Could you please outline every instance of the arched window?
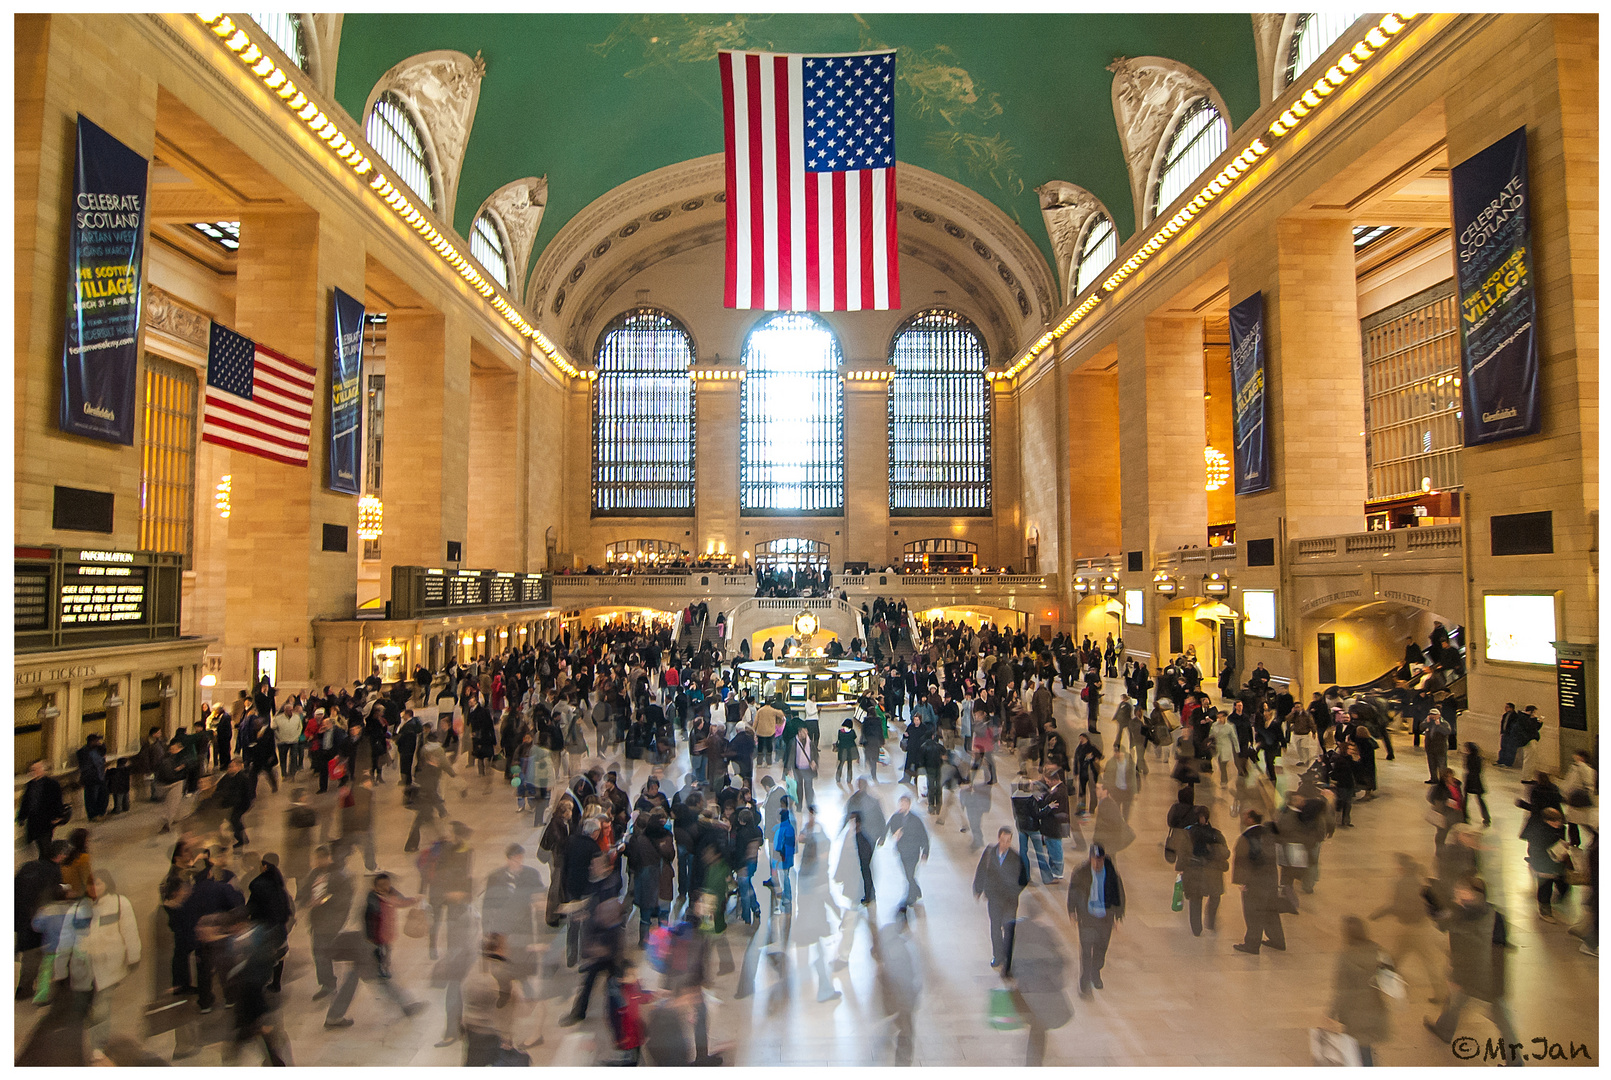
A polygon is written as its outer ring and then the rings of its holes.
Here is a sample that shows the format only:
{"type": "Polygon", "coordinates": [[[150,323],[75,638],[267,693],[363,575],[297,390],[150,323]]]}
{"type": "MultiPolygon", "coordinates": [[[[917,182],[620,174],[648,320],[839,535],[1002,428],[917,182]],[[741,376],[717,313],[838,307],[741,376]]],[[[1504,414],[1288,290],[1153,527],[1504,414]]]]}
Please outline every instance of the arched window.
{"type": "Polygon", "coordinates": [[[505,290],[510,287],[510,274],[502,230],[490,214],[484,211],[474,221],[470,238],[470,250],[472,255],[505,290]]]}
{"type": "Polygon", "coordinates": [[[1159,168],[1152,206],[1152,216],[1156,217],[1187,189],[1227,147],[1228,126],[1224,118],[1210,100],[1205,97],[1196,100],[1185,109],[1169,139],[1159,168]]]}
{"type": "Polygon", "coordinates": [[[1105,214],[1095,214],[1086,227],[1076,260],[1073,295],[1078,297],[1115,260],[1118,248],[1116,230],[1105,214]]]}
{"type": "Polygon", "coordinates": [[[740,458],[740,512],[747,514],[793,513],[839,514],[844,506],[843,388],[839,375],[843,352],[832,330],[815,315],[797,312],[778,312],[758,323],[748,334],[742,355],[740,458]]]}
{"type": "Polygon", "coordinates": [[[1301,13],[1297,18],[1289,45],[1287,64],[1285,75],[1285,86],[1290,86],[1363,14],[1350,12],[1301,13]]]}
{"type": "Polygon", "coordinates": [[[366,136],[371,146],[406,185],[435,209],[435,189],[423,138],[407,107],[395,92],[386,91],[377,98],[367,124],[366,136]]]}
{"type": "Polygon", "coordinates": [[[985,372],[989,358],[982,337],[970,321],[958,313],[936,309],[918,313],[906,321],[893,337],[890,363],[895,370],[889,385],[889,510],[894,515],[987,514],[991,511],[991,390],[985,372]]]}
{"type": "Polygon", "coordinates": [[[248,13],[250,17],[267,33],[281,51],[302,70],[307,70],[307,56],[303,35],[302,15],[292,13],[248,13]]]}
{"type": "Polygon", "coordinates": [[[794,572],[802,570],[814,570],[821,574],[829,569],[829,544],[805,538],[791,537],[759,542],[755,547],[754,565],[762,572],[794,572]]]}
{"type": "Polygon", "coordinates": [[[640,307],[618,316],[601,333],[596,354],[598,376],[594,384],[593,433],[593,512],[595,516],[687,516],[694,507],[694,384],[689,372],[695,356],[689,334],[677,320],[662,311],[640,307]]]}

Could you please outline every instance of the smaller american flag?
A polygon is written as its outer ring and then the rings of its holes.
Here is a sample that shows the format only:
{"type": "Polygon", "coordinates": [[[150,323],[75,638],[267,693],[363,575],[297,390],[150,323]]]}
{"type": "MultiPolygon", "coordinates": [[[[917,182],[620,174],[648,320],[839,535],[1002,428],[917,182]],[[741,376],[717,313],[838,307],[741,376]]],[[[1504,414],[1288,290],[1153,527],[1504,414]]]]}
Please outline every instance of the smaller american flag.
{"type": "Polygon", "coordinates": [[[202,432],[203,440],[294,466],[307,467],[309,461],[312,408],[316,378],[315,369],[277,353],[215,322],[210,326],[207,380],[202,432]]]}

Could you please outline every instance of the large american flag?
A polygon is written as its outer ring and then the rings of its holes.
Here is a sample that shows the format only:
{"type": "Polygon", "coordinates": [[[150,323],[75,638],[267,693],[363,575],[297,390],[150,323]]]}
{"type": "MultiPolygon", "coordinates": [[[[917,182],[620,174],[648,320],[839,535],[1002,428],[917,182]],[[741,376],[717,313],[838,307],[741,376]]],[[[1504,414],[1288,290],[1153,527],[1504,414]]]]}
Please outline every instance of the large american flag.
{"type": "Polygon", "coordinates": [[[720,58],[725,123],[727,223],[725,305],[745,309],[833,311],[899,308],[893,110],[895,53],[889,52],[826,56],[722,51],[720,58]]]}
{"type": "Polygon", "coordinates": [[[311,431],[311,419],[316,370],[273,351],[215,322],[210,327],[207,379],[202,432],[203,440],[294,466],[308,466],[311,431]]]}

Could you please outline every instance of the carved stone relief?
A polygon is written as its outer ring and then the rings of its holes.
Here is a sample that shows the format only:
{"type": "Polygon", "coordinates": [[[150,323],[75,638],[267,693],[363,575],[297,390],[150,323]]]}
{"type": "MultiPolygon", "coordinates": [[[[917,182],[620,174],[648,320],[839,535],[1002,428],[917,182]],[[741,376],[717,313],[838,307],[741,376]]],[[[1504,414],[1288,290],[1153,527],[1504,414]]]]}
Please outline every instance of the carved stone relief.
{"type": "Polygon", "coordinates": [[[1261,107],[1270,103],[1282,88],[1277,86],[1276,61],[1277,55],[1281,50],[1282,30],[1292,16],[1280,13],[1256,13],[1251,15],[1259,77],[1261,107]]]}
{"type": "Polygon", "coordinates": [[[510,245],[509,257],[513,274],[511,292],[518,296],[518,283],[525,280],[530,254],[541,223],[548,191],[547,178],[528,177],[505,185],[494,192],[484,203],[481,209],[495,214],[502,223],[510,245]]]}
{"type": "Polygon", "coordinates": [[[1056,254],[1058,272],[1065,300],[1070,299],[1078,244],[1086,224],[1095,214],[1102,213],[1111,218],[1106,209],[1094,195],[1082,187],[1065,181],[1053,180],[1037,188],[1042,214],[1056,254]]]}
{"type": "Polygon", "coordinates": [[[1202,75],[1182,63],[1159,57],[1128,58],[1120,56],[1106,68],[1114,73],[1111,95],[1116,123],[1131,183],[1138,224],[1144,228],[1152,218],[1148,190],[1163,143],[1183,104],[1206,95],[1229,121],[1228,113],[1220,95],[1202,75]]]}
{"type": "Polygon", "coordinates": [[[145,324],[148,329],[158,331],[196,346],[203,350],[207,349],[210,321],[207,316],[182,304],[170,294],[156,286],[147,283],[144,296],[145,324]]]}
{"type": "Polygon", "coordinates": [[[365,122],[380,94],[392,90],[412,106],[424,125],[423,134],[435,166],[440,193],[437,209],[440,216],[451,221],[455,207],[458,179],[476,110],[485,64],[479,53],[473,58],[455,50],[437,50],[416,55],[391,68],[373,87],[365,111],[365,122]]]}
{"type": "Polygon", "coordinates": [[[308,55],[310,74],[316,86],[326,97],[333,97],[342,23],[344,18],[343,13],[315,13],[301,15],[304,31],[304,48],[308,55]]]}

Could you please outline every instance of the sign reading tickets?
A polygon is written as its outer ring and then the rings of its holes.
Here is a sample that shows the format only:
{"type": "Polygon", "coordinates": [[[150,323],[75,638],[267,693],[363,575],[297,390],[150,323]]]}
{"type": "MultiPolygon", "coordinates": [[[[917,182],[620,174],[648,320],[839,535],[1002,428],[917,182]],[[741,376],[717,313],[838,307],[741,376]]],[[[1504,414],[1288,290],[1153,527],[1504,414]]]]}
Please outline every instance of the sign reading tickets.
{"type": "Polygon", "coordinates": [[[1464,445],[1473,446],[1537,433],[1541,430],[1540,372],[1529,221],[1526,132],[1523,126],[1451,170],[1451,185],[1461,320],[1464,445]]]}
{"type": "Polygon", "coordinates": [[[334,491],[359,494],[360,374],[364,327],[363,303],[334,288],[332,308],[333,322],[330,373],[329,487],[334,491]]]}
{"type": "Polygon", "coordinates": [[[63,360],[63,380],[59,426],[64,432],[127,445],[133,444],[137,393],[138,338],[148,162],[81,115],[77,122],[76,172],[67,264],[70,278],[63,360]]]}
{"type": "Polygon", "coordinates": [[[1239,495],[1265,491],[1271,487],[1265,396],[1265,344],[1263,334],[1263,293],[1258,292],[1231,308],[1229,314],[1234,401],[1233,414],[1235,493],[1239,495]]]}

